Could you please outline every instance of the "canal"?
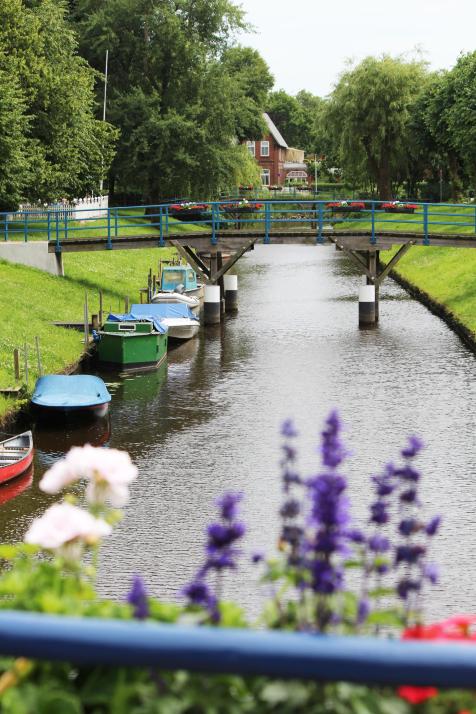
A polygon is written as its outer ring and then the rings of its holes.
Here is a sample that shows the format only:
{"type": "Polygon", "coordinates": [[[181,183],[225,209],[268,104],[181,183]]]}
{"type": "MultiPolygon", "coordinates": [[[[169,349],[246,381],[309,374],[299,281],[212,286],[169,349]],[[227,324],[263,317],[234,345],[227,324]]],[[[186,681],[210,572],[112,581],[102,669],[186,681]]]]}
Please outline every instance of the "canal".
{"type": "MultiPolygon", "coordinates": [[[[67,426],[35,431],[36,452],[34,482],[0,507],[0,533],[5,542],[20,539],[34,516],[39,515],[52,500],[40,492],[37,485],[42,472],[74,443],[106,444],[129,451],[140,470],[124,519],[103,547],[99,588],[104,595],[123,597],[133,573],[142,573],[152,594],[172,600],[200,565],[204,530],[213,513],[212,501],[227,488],[245,491],[244,512],[248,525],[247,550],[273,552],[279,527],[276,514],[281,498],[279,476],[279,429],[282,419],[293,417],[299,430],[299,464],[305,474],[317,472],[319,462],[315,449],[324,417],[337,406],[346,425],[346,439],[353,454],[346,467],[353,499],[353,513],[357,522],[365,522],[369,497],[369,477],[397,455],[408,434],[419,434],[428,445],[420,460],[426,514],[442,513],[444,520],[441,534],[435,539],[433,554],[441,569],[441,583],[426,597],[428,616],[437,617],[458,612],[473,612],[476,598],[473,555],[476,550],[476,472],[474,459],[476,399],[473,356],[450,330],[389,279],[381,291],[380,327],[372,331],[357,330],[359,277],[344,256],[330,247],[259,246],[238,263],[240,313],[170,352],[167,366],[155,372],[122,380],[103,374],[113,396],[110,420],[77,432],[67,426]]],[[[256,584],[257,574],[245,556],[242,569],[228,579],[225,592],[245,604],[249,612],[256,613],[262,594],[256,584]]]]}

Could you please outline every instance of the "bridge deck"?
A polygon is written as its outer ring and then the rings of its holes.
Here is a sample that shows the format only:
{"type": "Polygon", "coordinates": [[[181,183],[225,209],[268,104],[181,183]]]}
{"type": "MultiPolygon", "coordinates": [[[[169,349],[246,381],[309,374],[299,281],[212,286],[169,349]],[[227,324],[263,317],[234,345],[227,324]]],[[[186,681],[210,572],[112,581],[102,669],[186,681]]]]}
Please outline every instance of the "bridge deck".
{"type": "Polygon", "coordinates": [[[476,248],[476,237],[466,234],[431,233],[426,238],[424,234],[415,232],[385,231],[378,234],[372,242],[372,231],[354,231],[324,230],[321,239],[315,230],[297,229],[271,230],[267,234],[262,230],[234,230],[216,231],[214,243],[210,232],[177,233],[164,236],[161,243],[159,235],[142,234],[108,239],[107,235],[90,238],[70,238],[61,241],[59,250],[55,240],[48,241],[48,252],[75,252],[108,250],[112,248],[118,250],[147,248],[176,243],[193,247],[200,251],[235,251],[245,243],[255,238],[257,243],[285,244],[317,244],[336,243],[350,250],[382,250],[411,242],[415,245],[428,245],[444,247],[453,247],[476,248]]]}

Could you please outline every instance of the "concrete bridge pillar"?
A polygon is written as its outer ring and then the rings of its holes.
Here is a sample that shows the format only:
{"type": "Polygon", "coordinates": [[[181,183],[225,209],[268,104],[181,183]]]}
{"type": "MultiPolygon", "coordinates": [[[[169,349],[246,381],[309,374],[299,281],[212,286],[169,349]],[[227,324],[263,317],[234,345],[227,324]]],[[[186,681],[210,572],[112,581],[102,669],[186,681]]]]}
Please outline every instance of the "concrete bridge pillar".
{"type": "Polygon", "coordinates": [[[238,311],[238,275],[230,275],[226,274],[224,278],[225,308],[226,312],[238,311]]]}
{"type": "Polygon", "coordinates": [[[204,324],[207,325],[219,324],[221,319],[221,307],[220,286],[218,285],[206,284],[204,290],[204,324]]]}
{"type": "Polygon", "coordinates": [[[375,297],[375,286],[371,284],[369,285],[365,284],[360,286],[359,291],[359,326],[368,328],[376,326],[375,297]]]}

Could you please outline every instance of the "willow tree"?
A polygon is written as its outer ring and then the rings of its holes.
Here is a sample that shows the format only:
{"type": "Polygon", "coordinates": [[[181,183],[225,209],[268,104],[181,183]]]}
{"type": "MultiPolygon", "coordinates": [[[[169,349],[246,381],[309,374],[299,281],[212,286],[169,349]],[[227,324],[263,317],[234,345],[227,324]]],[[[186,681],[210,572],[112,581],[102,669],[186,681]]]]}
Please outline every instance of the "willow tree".
{"type": "Polygon", "coordinates": [[[343,73],[330,98],[326,115],[327,124],[339,149],[341,167],[350,174],[361,177],[362,182],[369,179],[376,184],[380,200],[386,200],[392,197],[392,184],[395,179],[405,173],[411,150],[409,128],[413,105],[426,82],[427,74],[425,63],[418,61],[407,62],[401,58],[393,58],[385,55],[380,58],[368,57],[357,66],[343,73]]]}

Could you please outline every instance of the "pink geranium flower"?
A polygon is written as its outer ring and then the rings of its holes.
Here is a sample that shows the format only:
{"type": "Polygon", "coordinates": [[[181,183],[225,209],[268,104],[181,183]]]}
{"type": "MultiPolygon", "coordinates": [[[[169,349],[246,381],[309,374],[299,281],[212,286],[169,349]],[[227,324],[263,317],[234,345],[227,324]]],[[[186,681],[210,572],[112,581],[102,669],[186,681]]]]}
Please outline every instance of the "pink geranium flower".
{"type": "Polygon", "coordinates": [[[33,521],[24,538],[26,543],[33,544],[49,550],[57,550],[76,543],[96,544],[102,537],[110,534],[112,530],[111,526],[101,519],[96,518],[79,507],[64,503],[53,505],[40,517],[33,521]]]}
{"type": "Polygon", "coordinates": [[[115,506],[122,506],[127,502],[129,495],[129,484],[137,478],[138,469],[132,462],[128,453],[123,451],[112,449],[96,448],[89,445],[82,447],[73,447],[64,458],[53,465],[44,475],[40,483],[40,488],[47,493],[56,494],[67,486],[82,478],[90,481],[85,494],[90,503],[103,503],[107,500],[115,506]]]}

